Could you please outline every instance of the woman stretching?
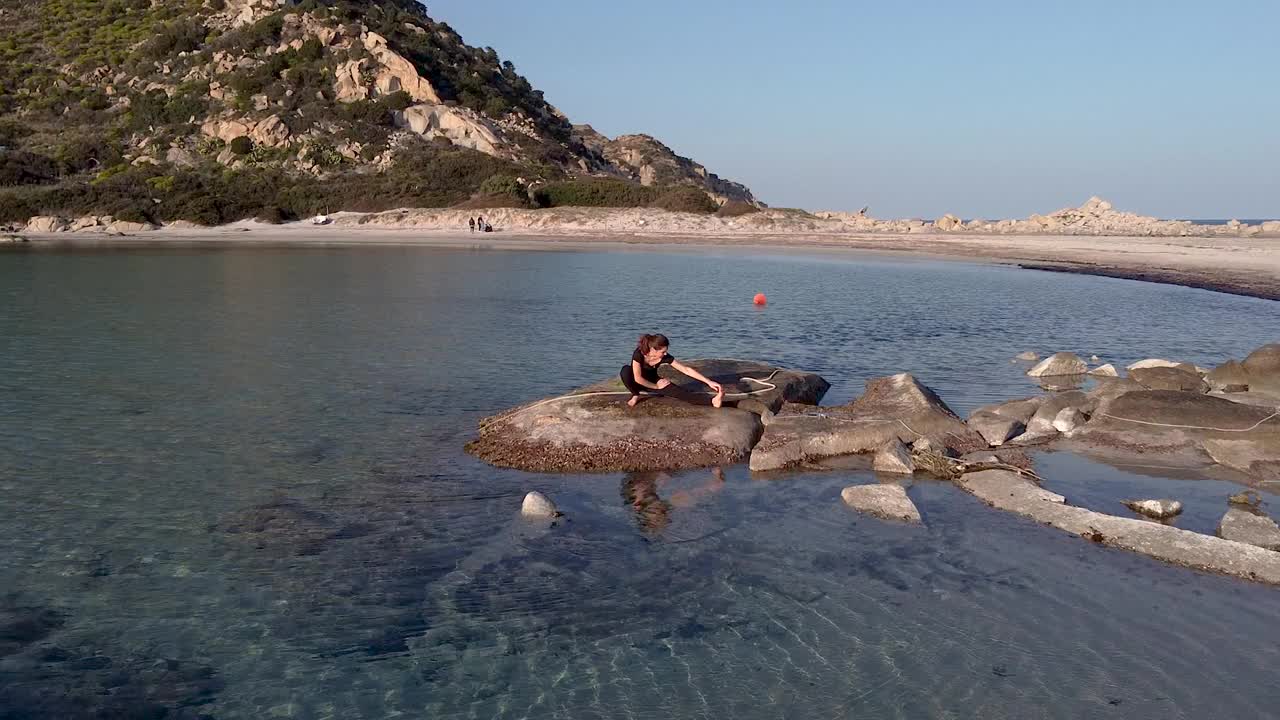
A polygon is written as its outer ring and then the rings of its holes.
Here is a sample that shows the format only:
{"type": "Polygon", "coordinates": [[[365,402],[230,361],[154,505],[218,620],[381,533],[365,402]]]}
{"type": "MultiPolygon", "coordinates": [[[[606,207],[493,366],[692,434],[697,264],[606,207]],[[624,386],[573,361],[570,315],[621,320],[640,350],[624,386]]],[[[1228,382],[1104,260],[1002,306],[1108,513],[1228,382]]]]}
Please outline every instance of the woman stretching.
{"type": "Polygon", "coordinates": [[[666,336],[659,334],[645,334],[640,337],[630,363],[621,369],[620,378],[632,395],[627,406],[634,407],[640,400],[640,395],[646,389],[687,401],[697,403],[704,398],[683,390],[667,379],[658,377],[658,366],[668,363],[674,369],[707,385],[714,393],[709,403],[714,407],[721,408],[724,397],[724,391],[721,385],[710,380],[696,370],[681,363],[668,353],[669,341],[666,336]]]}

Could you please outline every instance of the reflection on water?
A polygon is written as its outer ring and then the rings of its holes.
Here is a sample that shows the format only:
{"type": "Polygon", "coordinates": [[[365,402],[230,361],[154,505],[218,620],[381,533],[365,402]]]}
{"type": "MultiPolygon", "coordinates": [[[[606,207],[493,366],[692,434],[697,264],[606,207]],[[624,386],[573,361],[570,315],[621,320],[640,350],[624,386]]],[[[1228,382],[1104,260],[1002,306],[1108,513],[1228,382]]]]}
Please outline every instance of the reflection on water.
{"type": "MultiPolygon", "coordinates": [[[[1086,543],[992,510],[949,485],[918,481],[908,489],[927,523],[908,527],[858,516],[838,500],[841,487],[873,479],[863,466],[753,478],[743,466],[675,473],[541,476],[488,467],[461,452],[481,415],[615,375],[641,331],[665,330],[677,357],[745,356],[823,373],[834,384],[827,402],[847,402],[870,377],[909,369],[960,411],[1037,390],[1013,354],[1070,350],[1118,364],[1158,355],[1211,365],[1274,338],[1275,304],[1172,287],[988,267],[810,257],[483,253],[401,249],[0,254],[0,696],[0,718],[744,717],[1269,717],[1280,698],[1271,680],[1280,642],[1273,589],[1183,570],[1086,543]],[[533,488],[549,494],[566,515],[552,524],[521,521],[520,497],[533,488]],[[643,302],[655,277],[664,278],[663,303],[643,302]],[[772,300],[762,312],[749,301],[760,290],[772,300]]],[[[1189,505],[1179,525],[1201,530],[1216,519],[1219,485],[1115,472],[1057,453],[1037,460],[1053,488],[1084,505],[1109,510],[1120,494],[1174,494],[1189,505]]]]}

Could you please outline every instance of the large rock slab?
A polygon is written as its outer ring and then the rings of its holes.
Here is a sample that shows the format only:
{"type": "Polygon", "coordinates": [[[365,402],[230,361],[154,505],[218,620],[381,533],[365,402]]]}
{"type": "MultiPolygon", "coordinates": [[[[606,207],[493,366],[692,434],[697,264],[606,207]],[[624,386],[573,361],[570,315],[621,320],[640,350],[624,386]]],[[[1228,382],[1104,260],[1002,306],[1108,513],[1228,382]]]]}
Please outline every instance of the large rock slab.
{"type": "MultiPolygon", "coordinates": [[[[616,378],[563,396],[534,402],[480,421],[479,437],[467,445],[467,452],[495,465],[542,472],[598,471],[602,472],[692,468],[729,464],[745,460],[764,430],[760,413],[734,407],[714,408],[709,404],[703,405],[667,397],[651,397],[633,407],[626,406],[630,395],[616,378]]],[[[827,384],[820,377],[756,363],[720,360],[686,362],[733,390],[730,380],[740,382],[739,375],[772,376],[773,389],[747,383],[740,386],[744,393],[760,389],[763,401],[747,403],[763,411],[767,403],[819,399],[827,384]]],[[[659,374],[671,378],[679,374],[664,366],[659,374]]]]}
{"type": "Polygon", "coordinates": [[[917,508],[908,496],[904,488],[897,484],[873,484],[846,487],[842,492],[842,500],[853,509],[887,520],[895,520],[913,523],[921,523],[922,519],[917,508]]]}
{"type": "Polygon", "coordinates": [[[1157,390],[1170,390],[1201,393],[1209,391],[1209,385],[1202,379],[1198,373],[1179,367],[1150,367],[1131,370],[1128,377],[1148,389],[1157,390]]]}
{"type": "Polygon", "coordinates": [[[1074,433],[1074,439],[1090,445],[1142,453],[1164,453],[1193,451],[1220,464],[1250,475],[1259,480],[1280,477],[1280,419],[1275,408],[1234,402],[1205,394],[1162,390],[1131,391],[1102,401],[1088,423],[1074,433]]]}
{"type": "Polygon", "coordinates": [[[1017,473],[1000,470],[988,470],[962,476],[960,486],[994,507],[1023,515],[1037,521],[1103,544],[1136,552],[1171,563],[1272,584],[1280,584],[1280,554],[1244,543],[1192,532],[1170,526],[1132,518],[1122,518],[1068,505],[1017,473]]]}
{"type": "Polygon", "coordinates": [[[1066,352],[1059,352],[1042,361],[1026,373],[1033,377],[1083,375],[1089,370],[1086,362],[1074,353],[1066,352]]]}
{"type": "Polygon", "coordinates": [[[867,381],[864,395],[847,405],[823,407],[819,410],[799,411],[788,406],[769,423],[760,442],[752,451],[750,466],[753,471],[774,470],[828,457],[873,452],[895,437],[905,444],[926,436],[936,448],[945,448],[959,454],[987,447],[987,442],[958,418],[935,393],[907,373],[867,381]]]}
{"type": "MultiPolygon", "coordinates": [[[[786,369],[760,362],[731,359],[693,359],[682,361],[715,382],[720,383],[726,392],[726,401],[760,414],[764,409],[777,413],[788,403],[804,406],[818,405],[831,385],[826,380],[815,373],[786,369]]],[[[707,393],[707,387],[664,365],[659,367],[659,375],[686,392],[702,394],[707,393]]],[[[626,389],[616,375],[608,379],[573,392],[622,391],[626,389]]]]}
{"type": "Polygon", "coordinates": [[[1219,536],[1225,539],[1245,543],[1273,551],[1280,551],[1280,527],[1269,517],[1259,511],[1251,509],[1231,507],[1220,521],[1218,529],[1219,536]]]}

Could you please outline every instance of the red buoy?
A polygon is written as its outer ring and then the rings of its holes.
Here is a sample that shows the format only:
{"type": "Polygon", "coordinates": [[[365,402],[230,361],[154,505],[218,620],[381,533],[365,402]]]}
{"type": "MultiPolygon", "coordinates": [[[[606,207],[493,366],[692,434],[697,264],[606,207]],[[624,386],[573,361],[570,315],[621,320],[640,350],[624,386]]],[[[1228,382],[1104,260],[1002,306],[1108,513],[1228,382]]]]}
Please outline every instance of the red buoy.
{"type": "Polygon", "coordinates": [[[754,304],[758,306],[762,306],[767,304],[767,296],[763,293],[757,293],[753,299],[754,304]]]}

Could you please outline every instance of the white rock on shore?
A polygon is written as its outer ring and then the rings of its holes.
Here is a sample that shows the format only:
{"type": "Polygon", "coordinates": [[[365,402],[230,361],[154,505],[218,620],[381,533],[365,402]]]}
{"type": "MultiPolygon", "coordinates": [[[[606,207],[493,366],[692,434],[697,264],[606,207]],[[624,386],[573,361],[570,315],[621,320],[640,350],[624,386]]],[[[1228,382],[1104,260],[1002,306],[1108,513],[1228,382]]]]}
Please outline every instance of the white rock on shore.
{"type": "Polygon", "coordinates": [[[1087,373],[1088,367],[1086,362],[1073,353],[1067,352],[1059,352],[1047,358],[1028,371],[1027,375],[1034,377],[1081,375],[1087,373]]]}

